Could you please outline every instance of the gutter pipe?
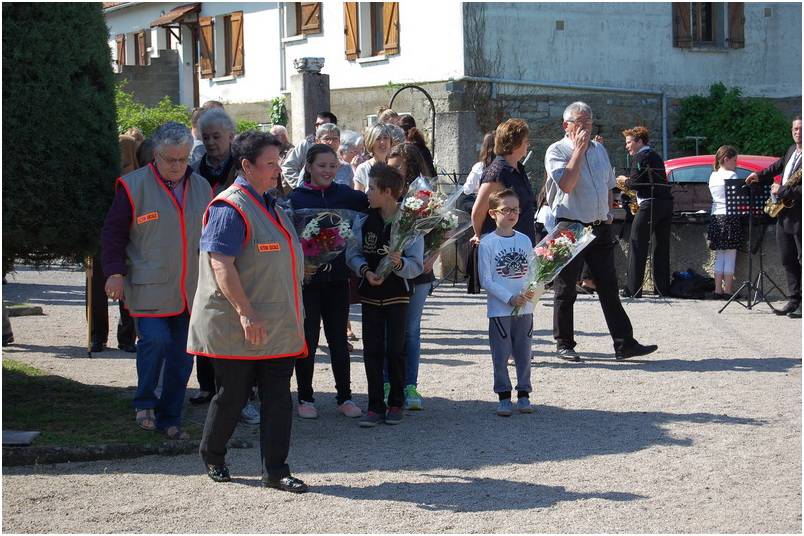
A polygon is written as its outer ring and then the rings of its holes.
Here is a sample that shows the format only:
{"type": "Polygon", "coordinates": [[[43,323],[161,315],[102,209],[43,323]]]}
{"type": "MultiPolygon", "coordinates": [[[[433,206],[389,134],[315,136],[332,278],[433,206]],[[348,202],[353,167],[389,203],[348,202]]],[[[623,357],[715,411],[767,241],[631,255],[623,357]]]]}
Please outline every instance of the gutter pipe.
{"type": "Polygon", "coordinates": [[[626,93],[661,96],[662,110],[662,124],[663,156],[665,160],[668,158],[668,129],[667,106],[667,94],[663,91],[644,89],[567,83],[499,78],[468,76],[462,76],[452,81],[466,81],[487,82],[492,84],[492,98],[496,98],[497,94],[497,84],[519,85],[521,86],[555,88],[564,89],[576,89],[592,91],[602,91],[620,93],[626,93]]]}

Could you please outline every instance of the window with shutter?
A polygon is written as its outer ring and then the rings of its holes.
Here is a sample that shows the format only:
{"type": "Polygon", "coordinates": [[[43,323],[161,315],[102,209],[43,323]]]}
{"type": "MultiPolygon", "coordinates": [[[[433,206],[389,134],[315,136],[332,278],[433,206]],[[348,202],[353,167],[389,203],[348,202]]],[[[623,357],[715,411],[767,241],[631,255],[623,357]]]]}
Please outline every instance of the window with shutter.
{"type": "Polygon", "coordinates": [[[358,29],[357,2],[344,2],[344,22],[345,44],[345,54],[347,60],[353,60],[357,58],[359,54],[358,43],[358,29]]]}
{"type": "Polygon", "coordinates": [[[322,32],[321,15],[321,2],[300,2],[299,10],[300,16],[300,33],[307,34],[313,34],[322,32]]]}
{"type": "Polygon", "coordinates": [[[243,12],[235,12],[224,17],[225,23],[226,63],[226,75],[244,75],[243,12]]]}
{"type": "Polygon", "coordinates": [[[142,30],[135,34],[135,51],[136,65],[141,66],[147,65],[147,50],[146,31],[142,30]]]}
{"type": "Polygon", "coordinates": [[[117,60],[118,72],[122,71],[122,67],[126,64],[125,44],[125,34],[117,34],[116,38],[117,60]]]}
{"type": "Polygon", "coordinates": [[[673,46],[680,48],[736,48],[743,48],[745,44],[744,35],[744,4],[739,2],[695,2],[691,3],[673,2],[673,46]]]}
{"type": "Polygon", "coordinates": [[[744,26],[745,22],[744,11],[744,3],[740,2],[730,2],[728,5],[729,35],[728,39],[729,47],[735,49],[744,48],[745,44],[744,33],[744,26]]]}
{"type": "Polygon", "coordinates": [[[215,73],[214,56],[214,48],[213,17],[199,17],[199,43],[201,55],[200,66],[200,75],[202,79],[208,79],[213,78],[215,73]]]}
{"type": "Polygon", "coordinates": [[[399,2],[383,2],[383,50],[386,55],[399,53],[399,2]]]}

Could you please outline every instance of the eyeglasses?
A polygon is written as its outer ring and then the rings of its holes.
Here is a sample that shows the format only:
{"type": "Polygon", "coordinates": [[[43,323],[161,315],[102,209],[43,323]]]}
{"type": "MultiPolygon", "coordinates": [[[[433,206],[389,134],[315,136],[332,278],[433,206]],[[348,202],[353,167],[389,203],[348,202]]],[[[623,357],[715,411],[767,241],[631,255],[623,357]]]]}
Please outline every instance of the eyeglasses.
{"type": "Polygon", "coordinates": [[[588,119],[584,120],[569,120],[566,122],[571,123],[578,125],[589,126],[593,124],[593,120],[591,119],[588,119]]]}
{"type": "Polygon", "coordinates": [[[337,137],[324,136],[326,137],[321,138],[321,142],[328,143],[333,143],[337,142],[341,139],[337,137]]]}
{"type": "Polygon", "coordinates": [[[185,166],[189,163],[190,157],[184,158],[174,158],[168,157],[164,155],[160,152],[158,152],[159,156],[170,166],[177,164],[181,164],[179,165],[185,166]]]}
{"type": "Polygon", "coordinates": [[[501,209],[494,209],[494,211],[502,214],[507,216],[508,215],[515,214],[519,215],[522,211],[522,209],[521,208],[517,208],[513,209],[508,207],[505,207],[501,209]]]}

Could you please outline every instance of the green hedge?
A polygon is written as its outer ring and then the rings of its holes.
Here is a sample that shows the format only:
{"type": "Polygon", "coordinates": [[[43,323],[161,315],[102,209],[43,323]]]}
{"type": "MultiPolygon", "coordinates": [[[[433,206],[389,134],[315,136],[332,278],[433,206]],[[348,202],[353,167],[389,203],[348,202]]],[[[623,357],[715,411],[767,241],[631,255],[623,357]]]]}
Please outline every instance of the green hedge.
{"type": "Polygon", "coordinates": [[[707,138],[701,142],[701,154],[713,154],[723,145],[732,145],[742,154],[781,156],[790,144],[790,118],[785,118],[768,98],[743,98],[741,88],[727,89],[723,83],[717,83],[711,87],[709,96],[694,95],[684,100],[682,104],[676,133],[680,147],[690,150],[695,148],[695,140],[684,140],[684,136],[703,136],[707,138]]]}
{"type": "Polygon", "coordinates": [[[100,230],[112,197],[114,183],[121,170],[115,118],[114,87],[107,28],[99,3],[4,3],[2,7],[3,23],[3,185],[3,252],[4,270],[12,261],[39,264],[59,259],[78,260],[97,250],[100,230]]]}

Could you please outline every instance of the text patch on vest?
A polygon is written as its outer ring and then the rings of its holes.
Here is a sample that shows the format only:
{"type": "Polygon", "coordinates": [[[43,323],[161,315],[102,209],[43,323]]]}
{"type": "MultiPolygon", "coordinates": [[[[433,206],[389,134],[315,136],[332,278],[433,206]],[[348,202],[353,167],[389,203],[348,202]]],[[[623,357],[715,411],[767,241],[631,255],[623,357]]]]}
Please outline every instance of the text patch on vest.
{"type": "Polygon", "coordinates": [[[150,221],[157,220],[159,219],[159,215],[158,212],[153,212],[144,215],[137,218],[137,223],[140,224],[150,221]]]}
{"type": "Polygon", "coordinates": [[[261,252],[263,252],[280,251],[281,248],[279,243],[267,243],[265,244],[257,244],[258,250],[261,252]]]}

